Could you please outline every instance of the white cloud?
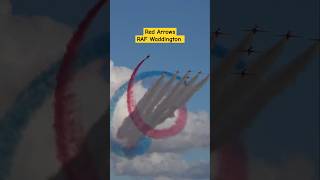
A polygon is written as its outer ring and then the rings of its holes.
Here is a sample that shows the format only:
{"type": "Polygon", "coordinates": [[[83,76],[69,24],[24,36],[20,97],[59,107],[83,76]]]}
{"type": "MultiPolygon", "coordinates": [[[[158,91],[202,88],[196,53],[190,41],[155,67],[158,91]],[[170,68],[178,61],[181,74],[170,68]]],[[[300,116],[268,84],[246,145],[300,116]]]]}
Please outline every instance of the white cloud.
{"type": "Polygon", "coordinates": [[[188,117],[186,126],[184,130],[179,134],[173,137],[166,139],[154,140],[154,143],[152,144],[151,151],[156,152],[176,152],[185,151],[189,149],[198,148],[209,148],[210,142],[210,121],[209,116],[207,112],[188,112],[188,117]]]}
{"type": "MultiPolygon", "coordinates": [[[[61,59],[65,48],[65,45],[72,32],[70,28],[63,24],[54,21],[47,17],[37,16],[25,16],[1,15],[0,13],[0,33],[1,37],[0,46],[0,83],[2,87],[7,87],[1,89],[0,118],[7,107],[9,107],[14,99],[21,90],[23,88],[37,75],[43,70],[48,68],[52,63],[61,59]]],[[[0,12],[4,12],[9,13],[11,5],[9,0],[0,0],[0,12]]]]}
{"type": "MultiPolygon", "coordinates": [[[[0,34],[1,38],[0,45],[0,83],[2,88],[0,92],[0,119],[5,111],[10,107],[20,91],[36,76],[55,62],[61,59],[65,49],[67,40],[69,39],[72,32],[71,28],[61,23],[56,22],[47,17],[39,16],[15,16],[11,14],[11,4],[9,0],[0,0],[0,34]]],[[[58,169],[59,165],[56,159],[55,152],[54,132],[52,126],[53,123],[52,98],[49,98],[41,108],[34,113],[31,122],[28,127],[23,133],[23,137],[15,153],[10,179],[41,180],[46,179],[49,175],[53,173],[58,169]]]]}
{"type": "MultiPolygon", "coordinates": [[[[148,154],[129,159],[118,157],[114,155],[111,163],[117,174],[122,175],[126,175],[141,180],[141,179],[160,180],[174,180],[209,179],[210,170],[209,167],[209,160],[205,162],[200,161],[190,162],[184,160],[182,155],[185,151],[196,148],[209,148],[210,140],[210,129],[209,114],[206,112],[188,112],[188,117],[185,129],[179,134],[173,137],[161,140],[153,140],[151,148],[148,154]]],[[[125,67],[116,67],[113,62],[110,63],[111,81],[110,88],[112,93],[126,81],[128,80],[132,71],[125,67]]],[[[112,127],[112,131],[116,132],[119,127],[123,122],[123,121],[128,115],[126,104],[126,94],[119,101],[115,110],[112,127]]],[[[135,86],[136,97],[137,101],[142,97],[146,90],[141,84],[135,86]]],[[[157,128],[166,128],[174,123],[175,117],[167,120],[157,128]]]]}
{"type": "Polygon", "coordinates": [[[71,84],[72,90],[76,95],[75,99],[76,105],[74,110],[76,119],[78,119],[83,126],[87,128],[86,130],[92,126],[94,122],[101,118],[101,115],[105,112],[107,108],[109,103],[107,98],[106,93],[109,87],[109,86],[104,79],[106,79],[100,75],[101,67],[104,67],[105,60],[100,59],[95,61],[95,62],[84,68],[75,76],[75,81],[71,84]]]}
{"type": "MultiPolygon", "coordinates": [[[[24,132],[22,141],[19,145],[18,150],[15,156],[11,180],[18,180],[23,179],[28,180],[41,180],[46,179],[56,173],[61,166],[59,162],[56,158],[57,149],[55,140],[55,134],[53,126],[54,118],[53,97],[51,96],[42,107],[35,111],[27,128],[24,132]]],[[[107,107],[107,98],[105,97],[105,93],[108,87],[107,87],[105,82],[99,73],[99,69],[101,69],[102,61],[98,61],[81,70],[75,77],[74,82],[71,84],[72,90],[76,95],[75,100],[77,102],[73,108],[74,108],[76,120],[82,124],[85,130],[89,129],[93,123],[99,119],[107,107]]]]}
{"type": "Polygon", "coordinates": [[[209,168],[209,162],[202,162],[200,161],[191,163],[186,161],[182,159],[180,155],[173,153],[151,153],[146,155],[133,158],[131,160],[123,158],[118,158],[114,161],[114,165],[116,173],[123,175],[129,175],[135,177],[151,177],[163,179],[204,179],[208,177],[210,171],[209,168]]]}
{"type": "MultiPolygon", "coordinates": [[[[208,112],[192,112],[188,111],[188,117],[186,126],[182,132],[175,136],[165,139],[157,140],[153,140],[151,152],[173,152],[184,151],[195,148],[209,148],[210,142],[210,120],[208,112]]],[[[125,82],[129,79],[131,74],[131,70],[125,67],[121,67],[115,66],[112,60],[110,64],[111,79],[110,83],[111,94],[125,82]]],[[[114,136],[114,134],[123,122],[123,121],[129,114],[127,110],[126,103],[126,94],[120,98],[115,110],[112,127],[112,131],[114,136]]],[[[137,101],[142,97],[146,90],[140,83],[135,86],[136,97],[137,101]]],[[[176,118],[170,118],[156,128],[165,128],[172,125],[176,118]]]]}
{"type": "Polygon", "coordinates": [[[132,72],[132,70],[128,68],[121,66],[115,66],[113,61],[110,61],[110,95],[112,96],[114,94],[115,90],[119,88],[124,82],[128,81],[132,72]]]}

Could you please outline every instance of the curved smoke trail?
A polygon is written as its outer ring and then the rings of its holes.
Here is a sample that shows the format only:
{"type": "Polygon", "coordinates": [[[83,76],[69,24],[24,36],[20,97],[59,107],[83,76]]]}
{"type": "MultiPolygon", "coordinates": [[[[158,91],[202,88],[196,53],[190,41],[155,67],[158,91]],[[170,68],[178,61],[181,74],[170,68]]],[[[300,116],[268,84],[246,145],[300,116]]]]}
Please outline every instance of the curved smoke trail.
{"type": "Polygon", "coordinates": [[[65,167],[66,176],[70,179],[78,180],[83,179],[97,179],[97,175],[94,171],[89,153],[85,153],[81,160],[84,165],[79,168],[75,168],[68,166],[64,166],[79,152],[84,136],[81,125],[77,122],[73,115],[72,105],[73,99],[75,95],[68,91],[69,83],[73,80],[74,76],[72,69],[72,64],[75,59],[79,47],[85,36],[85,34],[93,20],[97,15],[100,10],[107,1],[108,0],[101,0],[91,9],[89,11],[86,16],[80,24],[70,40],[67,45],[67,50],[64,56],[63,61],[57,76],[57,85],[55,91],[54,107],[55,113],[54,120],[54,127],[56,134],[57,156],[58,160],[61,162],[63,167],[65,167]]]}
{"type": "MultiPolygon", "coordinates": [[[[22,132],[27,126],[31,118],[32,113],[42,105],[48,96],[50,96],[53,92],[53,90],[56,86],[56,80],[55,78],[60,66],[61,62],[60,61],[50,66],[50,68],[46,70],[41,73],[28,84],[25,89],[20,92],[10,109],[8,110],[0,120],[0,160],[0,179],[4,179],[10,175],[10,169],[12,165],[12,161],[14,156],[15,150],[22,136],[22,132]]],[[[107,57],[108,55],[106,44],[109,38],[106,36],[100,36],[89,41],[82,46],[79,54],[79,58],[74,65],[76,72],[86,66],[93,61],[97,60],[97,58],[107,57]]]]}
{"type": "MultiPolygon", "coordinates": [[[[116,154],[120,156],[129,157],[127,158],[132,158],[136,156],[145,154],[149,148],[151,144],[151,139],[145,136],[143,136],[137,144],[136,146],[129,148],[127,148],[120,144],[114,139],[113,138],[111,134],[111,128],[110,130],[110,137],[111,151],[116,154]]],[[[128,86],[128,82],[126,82],[117,90],[115,92],[113,96],[110,101],[110,119],[111,123],[113,118],[113,114],[115,110],[117,103],[123,95],[127,92],[128,86]]],[[[160,71],[149,71],[147,72],[143,72],[139,74],[135,77],[135,80],[138,81],[148,78],[156,77],[161,75],[164,74],[169,77],[173,76],[173,74],[168,72],[160,71]]]]}

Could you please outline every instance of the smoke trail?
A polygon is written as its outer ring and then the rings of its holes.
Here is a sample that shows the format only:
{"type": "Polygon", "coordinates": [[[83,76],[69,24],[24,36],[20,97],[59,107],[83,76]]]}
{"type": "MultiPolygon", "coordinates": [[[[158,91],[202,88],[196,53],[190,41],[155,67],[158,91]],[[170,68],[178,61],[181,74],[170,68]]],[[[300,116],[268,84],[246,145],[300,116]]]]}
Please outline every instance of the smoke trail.
{"type": "MultiPolygon", "coordinates": [[[[221,68],[214,68],[215,72],[215,83],[212,84],[214,93],[214,99],[218,98],[223,97],[223,93],[225,93],[226,85],[227,78],[230,71],[239,59],[242,53],[240,52],[244,49],[247,49],[253,41],[254,33],[250,32],[249,32],[239,44],[228,53],[225,55],[219,66],[221,68]],[[217,86],[219,86],[219,89],[217,89],[217,86]]],[[[213,106],[214,108],[218,108],[221,104],[220,103],[218,107],[218,104],[220,101],[221,100],[215,101],[214,100],[213,106]]],[[[211,62],[212,65],[215,62],[211,62]]],[[[240,62],[242,61],[240,58],[240,62]]],[[[219,112],[221,111],[216,111],[219,112]]]]}
{"type": "MultiPolygon", "coordinates": [[[[101,0],[91,9],[89,11],[86,16],[80,24],[77,29],[68,43],[66,52],[63,58],[63,61],[57,76],[57,84],[55,92],[55,99],[54,103],[55,111],[55,117],[54,128],[56,133],[57,155],[58,160],[61,162],[63,167],[70,161],[79,150],[81,144],[83,139],[83,135],[82,128],[76,121],[73,116],[72,107],[73,107],[71,103],[75,95],[69,92],[67,92],[69,83],[73,80],[73,72],[71,71],[72,63],[75,59],[76,53],[84,37],[85,33],[88,29],[94,18],[95,18],[99,11],[108,0],[101,0]]],[[[97,179],[96,175],[94,172],[92,164],[90,161],[90,155],[87,153],[84,154],[87,156],[83,156],[82,162],[82,166],[78,169],[72,166],[69,168],[67,165],[65,170],[68,178],[77,180],[84,179],[97,179]]]]}
{"type": "Polygon", "coordinates": [[[305,69],[306,65],[310,63],[318,54],[320,50],[320,43],[315,43],[305,50],[282,69],[277,72],[270,77],[265,80],[260,88],[256,92],[251,100],[248,104],[253,103],[255,104],[255,106],[247,109],[247,116],[255,116],[257,111],[261,110],[264,106],[268,104],[272,98],[277,95],[290,86],[295,82],[297,75],[305,69]]]}
{"type": "Polygon", "coordinates": [[[187,117],[186,108],[184,107],[180,108],[176,123],[174,125],[167,129],[157,130],[152,127],[144,122],[139,113],[135,108],[135,103],[133,95],[133,89],[132,89],[134,81],[136,74],[140,67],[148,57],[147,57],[140,62],[134,70],[131,76],[128,84],[127,97],[127,106],[130,118],[131,118],[138,129],[146,135],[153,138],[165,138],[178,134],[185,126],[187,117]]]}
{"type": "MultiPolygon", "coordinates": [[[[143,96],[138,103],[136,107],[139,112],[141,112],[142,117],[146,117],[146,113],[147,115],[148,113],[146,109],[151,106],[153,106],[151,104],[154,98],[154,93],[155,95],[157,91],[156,90],[160,89],[162,81],[166,78],[164,77],[166,76],[162,75],[161,76],[151,88],[147,90],[147,91],[143,96]]],[[[131,138],[134,134],[138,137],[140,137],[142,134],[138,129],[134,127],[134,125],[132,121],[128,116],[123,122],[117,132],[117,137],[121,139],[125,138],[126,139],[131,138]]],[[[174,78],[176,77],[176,73],[175,75],[171,77],[174,78]]],[[[144,118],[147,119],[149,118],[144,118]]],[[[129,145],[132,143],[128,144],[129,145]]]]}
{"type": "Polygon", "coordinates": [[[159,115],[159,117],[156,116],[156,122],[159,121],[161,122],[167,118],[171,115],[173,116],[174,114],[175,109],[176,109],[186,103],[194,94],[196,92],[209,80],[210,75],[208,75],[202,80],[198,83],[195,83],[196,80],[199,74],[193,78],[183,90],[180,94],[171,105],[170,103],[167,108],[163,113],[159,115]]]}
{"type": "MultiPolygon", "coordinates": [[[[142,155],[147,152],[151,143],[151,139],[145,136],[141,136],[143,137],[139,139],[139,141],[134,147],[128,148],[121,145],[113,138],[111,134],[110,133],[110,139],[111,151],[116,154],[120,156],[123,156],[128,158],[132,158],[139,155],[142,155]]],[[[126,82],[116,91],[110,101],[110,119],[112,122],[113,116],[113,114],[115,110],[116,105],[119,100],[124,94],[128,89],[128,82],[126,82]]],[[[135,78],[136,81],[139,81],[148,78],[164,75],[169,77],[173,76],[173,74],[168,72],[160,71],[148,71],[150,72],[145,72],[138,74],[135,78]]],[[[177,77],[178,80],[181,77],[177,77]]],[[[111,129],[110,132],[111,133],[111,129]]]]}
{"type": "Polygon", "coordinates": [[[241,103],[246,96],[242,94],[248,94],[252,93],[252,89],[259,85],[258,84],[267,73],[270,66],[274,64],[277,59],[281,54],[287,41],[285,38],[283,38],[267,51],[257,58],[249,67],[250,72],[256,73],[248,78],[243,79],[243,77],[235,78],[229,82],[227,84],[225,89],[218,98],[218,102],[216,102],[220,105],[216,108],[219,108],[218,112],[221,114],[225,113],[226,109],[228,104],[221,102],[228,102],[231,104],[236,104],[239,100],[241,103]],[[242,78],[241,80],[238,78],[242,78]]]}
{"type": "MultiPolygon", "coordinates": [[[[111,152],[124,157],[128,158],[132,158],[136,156],[145,154],[149,147],[151,143],[151,139],[144,136],[143,139],[138,142],[135,147],[127,148],[122,146],[113,139],[112,135],[108,136],[105,132],[105,120],[108,119],[106,113],[96,122],[87,134],[86,138],[80,152],[65,166],[71,166],[79,167],[81,164],[81,159],[84,155],[85,151],[82,150],[87,147],[91,147],[91,151],[94,156],[96,168],[98,169],[101,174],[99,177],[104,177],[101,179],[109,179],[106,175],[108,174],[104,172],[109,169],[109,163],[106,163],[108,156],[106,149],[109,147],[105,139],[110,138],[111,152]]],[[[112,123],[113,115],[116,105],[120,98],[124,95],[127,90],[128,86],[128,82],[126,82],[117,90],[116,90],[114,95],[110,101],[110,123],[112,123]]],[[[137,75],[135,79],[137,81],[158,76],[165,76],[170,77],[174,75],[168,72],[158,71],[151,71],[149,72],[144,72],[137,75]]],[[[53,175],[49,180],[62,180],[65,178],[63,169],[60,169],[57,174],[53,175]]],[[[179,79],[179,77],[176,78],[179,79]]]]}
{"type": "Polygon", "coordinates": [[[184,95],[183,97],[182,95],[182,98],[178,100],[176,105],[174,106],[179,107],[180,107],[180,106],[188,101],[194,94],[196,92],[209,80],[210,76],[211,75],[208,75],[198,83],[194,84],[192,82],[189,84],[191,87],[184,95]]]}
{"type": "Polygon", "coordinates": [[[141,112],[142,116],[146,116],[145,115],[147,112],[147,108],[151,106],[151,103],[153,94],[155,94],[157,89],[159,89],[163,79],[164,79],[164,75],[161,75],[161,76],[152,87],[148,90],[139,103],[140,105],[136,107],[141,109],[138,110],[141,112]],[[142,108],[143,107],[145,108],[142,108]]]}
{"type": "Polygon", "coordinates": [[[286,38],[284,38],[282,39],[274,45],[274,46],[264,53],[259,57],[251,64],[249,66],[250,71],[258,73],[257,74],[257,76],[260,80],[264,74],[265,76],[265,74],[270,66],[275,63],[275,62],[279,56],[280,56],[283,51],[284,47],[288,41],[286,38]]]}
{"type": "Polygon", "coordinates": [[[226,57],[226,56],[228,52],[227,48],[223,47],[222,45],[218,44],[213,40],[212,39],[213,44],[211,48],[211,52],[214,56],[218,58],[222,58],[226,57]]]}
{"type": "MultiPolygon", "coordinates": [[[[120,156],[122,156],[130,158],[135,157],[135,156],[144,154],[149,148],[151,144],[151,139],[147,137],[143,136],[135,146],[130,148],[127,148],[120,144],[115,140],[111,134],[111,129],[110,130],[110,139],[111,151],[116,154],[120,156]]],[[[117,90],[115,92],[113,96],[110,101],[110,123],[112,123],[114,110],[115,112],[116,105],[119,100],[124,94],[127,91],[128,87],[128,82],[126,82],[117,90]]],[[[162,75],[164,75],[164,72],[158,71],[150,71],[152,72],[147,72],[139,74],[136,78],[136,80],[141,80],[146,78],[151,77],[162,75]]],[[[110,127],[111,128],[111,124],[110,127]]]]}
{"type": "MultiPolygon", "coordinates": [[[[214,104],[215,108],[215,116],[213,138],[213,150],[214,152],[218,146],[220,153],[216,154],[217,159],[215,161],[216,165],[215,169],[216,169],[215,179],[220,180],[231,180],[235,179],[244,180],[248,178],[247,171],[247,159],[244,147],[240,139],[236,138],[240,134],[242,129],[246,127],[245,119],[240,119],[242,114],[243,108],[250,109],[247,105],[240,104],[243,100],[243,95],[249,87],[249,96],[250,94],[250,89],[257,86],[257,82],[265,75],[268,68],[274,63],[276,59],[281,53],[286,41],[282,39],[274,46],[260,57],[250,66],[250,70],[259,73],[259,77],[253,77],[246,81],[232,80],[228,82],[220,82],[219,85],[215,84],[215,88],[221,87],[221,83],[226,83],[222,87],[219,95],[215,94],[216,99],[214,104]],[[227,139],[229,143],[225,144],[227,139]],[[234,103],[238,101],[240,103],[234,103]]],[[[235,64],[235,60],[232,64],[229,65],[235,64]]],[[[245,47],[241,48],[245,50],[245,47]]],[[[250,105],[255,105],[254,103],[250,105]]]]}
{"type": "Polygon", "coordinates": [[[277,95],[283,91],[293,83],[297,76],[314,57],[319,49],[319,45],[315,44],[308,48],[300,55],[292,61],[281,70],[270,77],[266,80],[261,83],[259,87],[253,92],[246,99],[231,106],[228,111],[233,113],[224,113],[223,116],[218,116],[214,124],[215,130],[213,133],[213,138],[215,143],[213,148],[216,148],[225,142],[235,137],[240,134],[242,130],[248,126],[263,107],[264,107],[271,101],[273,97],[277,95]]]}
{"type": "MultiPolygon", "coordinates": [[[[181,79],[175,84],[170,93],[163,102],[164,107],[166,107],[170,104],[172,104],[179,95],[181,92],[182,94],[183,89],[185,88],[184,84],[188,78],[188,77],[190,73],[190,71],[188,71],[183,77],[182,79],[181,79]]],[[[164,109],[159,108],[160,111],[161,109],[161,111],[164,109]]]]}
{"type": "MultiPolygon", "coordinates": [[[[213,55],[213,61],[210,62],[210,68],[213,73],[211,75],[215,81],[215,83],[211,83],[211,90],[212,94],[216,97],[220,97],[221,96],[217,94],[221,92],[222,91],[218,91],[217,88],[219,82],[216,80],[219,80],[221,70],[219,68],[222,62],[225,59],[228,55],[228,49],[219,44],[216,43],[215,40],[213,40],[211,41],[215,44],[211,47],[211,52],[213,55]],[[222,61],[219,61],[218,57],[219,58],[223,58],[223,59],[222,61]]],[[[214,100],[212,104],[213,109],[215,109],[219,106],[217,106],[218,101],[214,100]]],[[[243,64],[244,61],[245,60],[241,59],[238,61],[243,64]]],[[[242,67],[239,68],[243,68],[243,66],[244,65],[241,65],[242,67]]]]}
{"type": "MultiPolygon", "coordinates": [[[[224,145],[226,142],[231,140],[235,138],[241,134],[242,129],[246,128],[260,111],[264,107],[270,102],[273,97],[280,93],[292,84],[298,75],[312,59],[316,56],[319,51],[319,44],[314,44],[303,52],[281,70],[270,77],[259,85],[262,85],[252,94],[248,100],[233,106],[233,108],[229,111],[233,113],[226,113],[224,118],[219,117],[220,125],[215,127],[217,127],[213,133],[213,142],[216,142],[213,146],[214,150],[222,145],[221,151],[223,151],[224,145]]],[[[233,163],[227,163],[230,165],[224,165],[231,168],[237,172],[237,168],[234,168],[233,163]]],[[[222,175],[225,171],[221,168],[222,175]]],[[[226,176],[221,176],[224,178],[226,176]]],[[[221,156],[223,157],[223,153],[221,156]]]]}
{"type": "Polygon", "coordinates": [[[240,140],[235,141],[231,142],[224,146],[220,146],[227,138],[229,141],[233,134],[226,130],[223,123],[221,127],[221,118],[217,117],[220,111],[216,109],[224,104],[218,104],[218,99],[222,96],[217,94],[223,92],[225,88],[220,86],[220,85],[224,80],[228,70],[235,64],[239,57],[239,51],[245,49],[249,44],[252,40],[253,36],[250,32],[239,45],[231,51],[229,55],[227,53],[227,49],[220,46],[214,46],[213,52],[216,57],[224,57],[220,65],[218,61],[211,62],[211,69],[215,71],[213,75],[214,83],[210,84],[212,84],[211,90],[213,94],[213,101],[212,105],[214,110],[214,121],[212,122],[214,127],[211,138],[211,149],[213,156],[214,170],[212,170],[213,175],[210,177],[214,177],[215,180],[235,180],[233,179],[246,180],[247,178],[247,160],[244,148],[244,146],[240,140]],[[224,69],[223,67],[222,70],[218,69],[220,66],[224,65],[224,69]],[[217,88],[222,89],[218,92],[217,88]]]}
{"type": "MultiPolygon", "coordinates": [[[[60,61],[50,66],[50,68],[41,73],[33,80],[29,83],[26,87],[17,97],[12,106],[3,116],[0,121],[0,160],[0,179],[4,179],[9,176],[11,166],[13,157],[18,143],[21,138],[23,130],[25,129],[28,123],[31,118],[32,113],[41,106],[47,97],[52,94],[53,90],[56,86],[56,80],[55,78],[60,66],[61,62],[60,61]]],[[[80,57],[74,65],[77,71],[86,66],[98,57],[103,57],[107,56],[105,44],[108,40],[108,37],[104,36],[100,36],[89,41],[82,46],[79,56],[80,57]]]]}
{"type": "MultiPolygon", "coordinates": [[[[151,111],[148,112],[147,111],[145,116],[140,116],[143,117],[146,121],[150,121],[150,119],[155,119],[153,118],[158,116],[157,112],[156,114],[154,108],[155,107],[156,107],[158,103],[162,103],[161,102],[163,99],[168,93],[171,86],[175,79],[175,75],[169,80],[161,87],[159,92],[154,94],[154,97],[150,99],[153,99],[153,103],[151,105],[150,103],[149,109],[151,106],[151,111]]],[[[161,104],[159,104],[160,107],[161,104]]]]}
{"type": "Polygon", "coordinates": [[[219,152],[215,152],[216,157],[214,164],[215,164],[214,168],[216,169],[214,176],[214,180],[247,180],[248,178],[247,155],[246,150],[244,146],[240,141],[241,140],[236,140],[233,142],[231,142],[222,146],[219,150],[219,152]]]}
{"type": "Polygon", "coordinates": [[[241,54],[240,51],[249,47],[252,42],[254,35],[254,34],[250,32],[245,37],[235,48],[230,51],[221,63],[219,73],[220,76],[218,80],[222,82],[223,82],[228,72],[234,65],[239,58],[241,54]]]}
{"type": "Polygon", "coordinates": [[[153,126],[157,125],[156,121],[157,122],[156,118],[157,118],[161,115],[157,114],[160,112],[157,110],[162,109],[167,106],[165,106],[165,101],[168,97],[170,94],[171,89],[172,91],[177,87],[174,84],[176,80],[177,72],[162,88],[162,90],[163,92],[158,93],[164,94],[162,95],[157,95],[162,98],[157,98],[156,102],[158,102],[151,107],[153,107],[153,111],[148,114],[145,115],[147,116],[141,116],[146,118],[145,119],[150,121],[149,123],[150,124],[151,122],[152,126],[153,126]],[[151,121],[149,120],[153,120],[151,121]]]}
{"type": "MultiPolygon", "coordinates": [[[[106,119],[108,119],[108,113],[104,113],[98,121],[95,122],[86,135],[84,142],[81,146],[79,153],[70,161],[65,165],[69,169],[74,168],[79,169],[83,168],[82,165],[83,161],[83,157],[85,157],[88,152],[88,147],[91,155],[92,153],[92,158],[95,163],[92,164],[97,171],[98,176],[101,179],[109,179],[109,175],[108,177],[106,171],[110,169],[109,159],[109,152],[107,151],[109,147],[107,140],[109,137],[107,133],[105,127],[106,119]]],[[[55,174],[48,180],[67,180],[64,173],[64,166],[55,174]]]]}
{"type": "Polygon", "coordinates": [[[180,94],[184,91],[185,87],[184,84],[190,73],[190,71],[188,71],[183,77],[182,79],[175,84],[171,90],[171,92],[166,96],[162,102],[156,109],[152,117],[149,117],[152,119],[157,118],[152,123],[153,126],[155,126],[162,121],[165,120],[165,119],[161,117],[159,121],[159,116],[162,116],[167,113],[164,112],[170,107],[173,108],[172,104],[174,104],[176,99],[178,99],[180,94]]]}

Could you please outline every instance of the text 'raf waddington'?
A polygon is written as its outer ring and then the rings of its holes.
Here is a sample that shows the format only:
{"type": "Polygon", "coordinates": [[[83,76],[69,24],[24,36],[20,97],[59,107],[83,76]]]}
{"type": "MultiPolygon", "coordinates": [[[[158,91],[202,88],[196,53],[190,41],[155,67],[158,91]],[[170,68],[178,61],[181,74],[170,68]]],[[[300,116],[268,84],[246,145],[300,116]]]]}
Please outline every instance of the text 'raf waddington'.
{"type": "Polygon", "coordinates": [[[135,38],[135,43],[178,43],[182,44],[185,43],[185,36],[183,35],[177,35],[177,28],[143,28],[143,35],[136,35],[135,38]]]}

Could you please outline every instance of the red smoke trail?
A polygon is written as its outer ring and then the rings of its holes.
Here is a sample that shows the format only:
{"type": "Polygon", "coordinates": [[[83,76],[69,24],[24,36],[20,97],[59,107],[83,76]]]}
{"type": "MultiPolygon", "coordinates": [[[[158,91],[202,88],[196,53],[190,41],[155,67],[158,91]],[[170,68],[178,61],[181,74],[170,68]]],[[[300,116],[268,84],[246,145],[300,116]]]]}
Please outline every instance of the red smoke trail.
{"type": "Polygon", "coordinates": [[[146,123],[145,122],[136,109],[136,104],[135,104],[133,87],[134,83],[134,80],[137,73],[142,64],[150,57],[148,56],[145,58],[135,67],[128,83],[127,96],[127,107],[129,114],[130,117],[136,126],[143,134],[153,138],[156,139],[167,138],[175,135],[181,132],[184,128],[186,124],[187,120],[187,110],[185,106],[179,108],[178,111],[178,116],[176,120],[175,124],[168,128],[159,130],[154,128],[146,123]]]}
{"type": "MultiPolygon", "coordinates": [[[[55,98],[54,102],[55,114],[55,119],[54,126],[56,134],[57,154],[57,159],[61,162],[63,167],[80,151],[80,147],[82,143],[84,134],[81,127],[74,117],[73,114],[72,103],[74,100],[74,94],[67,91],[69,83],[73,80],[72,64],[75,59],[76,53],[80,45],[84,38],[85,34],[93,20],[97,15],[99,11],[106,2],[107,4],[107,0],[100,0],[87,14],[83,21],[79,25],[76,31],[68,43],[65,54],[64,55],[62,64],[56,78],[57,84],[55,91],[55,98]]],[[[81,169],[71,168],[65,169],[67,177],[71,180],[92,179],[97,179],[95,173],[93,173],[92,164],[90,161],[89,154],[85,153],[87,157],[83,157],[81,169]]]]}
{"type": "Polygon", "coordinates": [[[217,180],[248,180],[248,168],[247,155],[246,150],[243,143],[238,140],[236,140],[232,142],[224,145],[218,150],[215,155],[216,159],[215,160],[214,175],[214,179],[217,180]]]}

